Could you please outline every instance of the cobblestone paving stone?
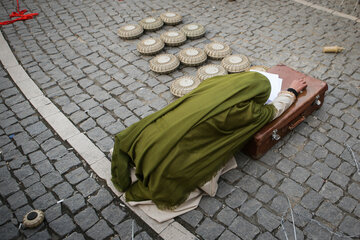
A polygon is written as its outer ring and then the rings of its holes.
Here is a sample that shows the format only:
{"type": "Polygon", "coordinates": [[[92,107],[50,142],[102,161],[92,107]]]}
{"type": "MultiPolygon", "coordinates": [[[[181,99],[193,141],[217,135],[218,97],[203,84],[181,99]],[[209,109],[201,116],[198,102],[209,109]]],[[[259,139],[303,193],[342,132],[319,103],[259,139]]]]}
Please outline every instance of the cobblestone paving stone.
{"type": "MultiPolygon", "coordinates": [[[[164,107],[175,99],[168,90],[173,79],[188,74],[195,74],[197,68],[183,67],[168,75],[158,75],[149,70],[148,61],[152,58],[141,56],[136,49],[137,40],[122,40],[115,34],[121,24],[137,21],[147,16],[157,16],[168,9],[182,14],[184,23],[198,22],[206,26],[207,32],[204,38],[191,41],[177,48],[165,47],[165,53],[176,53],[181,49],[191,46],[202,47],[211,40],[223,41],[229,44],[234,52],[248,55],[253,65],[271,66],[281,63],[327,82],[329,86],[324,105],[257,162],[238,152],[236,157],[239,167],[220,178],[220,189],[215,198],[204,197],[198,208],[175,219],[201,239],[286,239],[280,223],[284,215],[284,227],[289,237],[293,238],[292,222],[288,207],[287,194],[293,208],[298,239],[338,239],[360,235],[360,178],[350,153],[343,144],[350,145],[359,160],[360,148],[359,138],[360,124],[359,98],[360,94],[360,39],[359,24],[288,0],[282,1],[204,1],[186,0],[182,1],[144,0],[125,1],[99,0],[70,1],[28,0],[25,6],[32,12],[41,13],[35,19],[4,26],[2,31],[20,62],[41,89],[71,120],[82,131],[104,152],[108,152],[113,142],[112,136],[142,118],[164,107]],[[325,54],[320,51],[324,45],[337,45],[347,48],[344,52],[337,54],[325,54]]],[[[71,189],[81,192],[72,195],[75,201],[68,205],[69,212],[61,217],[62,221],[77,220],[68,216],[83,204],[82,194],[94,194],[80,191],[84,189],[70,176],[69,184],[79,186],[71,189]]],[[[15,116],[16,106],[10,113],[4,106],[1,114],[8,135],[22,127],[15,116]]],[[[31,153],[37,150],[36,140],[49,139],[49,132],[45,131],[28,143],[29,135],[24,133],[17,141],[25,141],[21,151],[31,153]]],[[[48,175],[52,165],[38,162],[35,169],[23,169],[16,173],[26,180],[31,171],[38,172],[40,179],[48,175]]],[[[4,18],[16,7],[10,2],[1,1],[0,17],[4,18]]],[[[11,97],[12,90],[5,89],[2,94],[9,95],[4,102],[15,106],[23,101],[18,97],[11,97]]],[[[9,195],[19,190],[15,180],[8,177],[5,181],[9,195]]],[[[36,200],[40,206],[57,199],[51,192],[36,200]]],[[[174,27],[165,26],[159,31],[145,34],[141,39],[159,34],[174,27]]],[[[26,160],[19,158],[10,165],[19,168],[26,160]]],[[[38,158],[46,158],[47,151],[33,156],[32,161],[36,162],[38,158]]],[[[65,184],[57,190],[64,196],[68,195],[65,184]]],[[[39,132],[42,126],[37,125],[28,132],[39,132]]],[[[14,229],[9,219],[1,225],[14,229]]],[[[58,186],[62,182],[53,180],[47,185],[58,186]]],[[[107,227],[101,219],[95,227],[107,227]]],[[[105,223],[110,226],[119,219],[112,219],[105,223]]],[[[48,147],[57,142],[49,141],[43,147],[48,147]]],[[[53,155],[63,151],[55,147],[53,155]]],[[[88,213],[93,217],[89,222],[96,220],[94,214],[88,213]]],[[[70,229],[56,229],[60,233],[70,229]]],[[[328,7],[333,7],[334,1],[330,1],[328,7]]],[[[345,1],[344,6],[349,6],[350,1],[345,1]]],[[[44,192],[40,186],[37,194],[44,192]]],[[[10,206],[4,212],[11,213],[10,206]]],[[[91,184],[96,188],[96,181],[91,184]]],[[[99,207],[94,206],[97,213],[99,207]]]]}
{"type": "Polygon", "coordinates": [[[135,239],[160,239],[153,230],[148,227],[144,222],[133,215],[130,210],[126,208],[104,183],[92,172],[82,159],[77,156],[66,143],[62,142],[31,107],[6,74],[5,70],[0,65],[0,146],[3,158],[0,163],[0,239],[65,239],[121,239],[131,239],[131,231],[132,223],[134,219],[135,239]],[[41,209],[45,214],[45,221],[38,227],[34,229],[27,229],[21,226],[24,215],[32,209],[41,209]],[[17,120],[12,125],[8,125],[9,115],[17,120]],[[28,106],[20,108],[19,104],[28,106]],[[50,154],[53,150],[57,154],[50,154]],[[66,162],[66,169],[62,163],[66,162]]]}

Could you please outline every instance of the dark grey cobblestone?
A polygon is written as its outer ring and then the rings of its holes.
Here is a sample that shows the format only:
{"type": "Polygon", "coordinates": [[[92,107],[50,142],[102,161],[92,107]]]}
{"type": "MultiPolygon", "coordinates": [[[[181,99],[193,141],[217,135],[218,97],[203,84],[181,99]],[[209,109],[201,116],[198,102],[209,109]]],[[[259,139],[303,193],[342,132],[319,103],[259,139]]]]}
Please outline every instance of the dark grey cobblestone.
{"type": "MultiPolygon", "coordinates": [[[[91,178],[88,168],[60,138],[53,133],[31,107],[19,97],[6,101],[12,104],[13,110],[12,115],[2,115],[5,117],[14,116],[17,120],[26,115],[21,111],[15,110],[21,106],[32,109],[27,117],[34,118],[27,125],[25,129],[20,129],[11,137],[4,132],[4,128],[0,126],[0,146],[4,159],[0,159],[0,239],[85,239],[89,238],[98,239],[111,238],[115,239],[119,237],[131,239],[131,228],[122,230],[119,234],[115,231],[116,225],[134,220],[141,226],[146,226],[141,220],[130,215],[129,210],[121,205],[118,198],[113,195],[93,173],[91,178]],[[36,228],[32,229],[19,228],[19,224],[22,223],[24,215],[34,209],[41,209],[45,215],[45,222],[36,228]],[[29,151],[30,147],[24,147],[27,141],[36,143],[36,151],[29,151]]],[[[5,95],[10,93],[21,96],[20,92],[11,84],[1,66],[0,69],[0,86],[7,87],[5,95]]],[[[147,227],[141,228],[135,232],[135,239],[162,239],[147,227]]],[[[0,87],[0,106],[3,102],[3,89],[0,87]]],[[[17,124],[14,121],[7,128],[17,124]]]]}
{"type": "MultiPolygon", "coordinates": [[[[205,25],[207,32],[203,39],[188,41],[182,48],[190,46],[202,47],[211,40],[224,41],[230,45],[234,52],[248,55],[252,64],[269,66],[282,63],[327,82],[329,87],[324,105],[296,128],[292,135],[285,138],[256,163],[242,155],[237,155],[238,168],[221,177],[220,188],[214,200],[176,219],[195,234],[204,221],[204,217],[223,229],[217,239],[284,239],[284,233],[278,225],[282,215],[288,206],[284,193],[288,195],[296,213],[306,216],[294,215],[299,239],[334,238],[328,231],[309,219],[316,219],[334,231],[341,231],[345,234],[358,234],[360,209],[358,201],[359,180],[353,160],[343,144],[349,142],[358,157],[360,149],[355,144],[359,137],[360,126],[358,104],[360,74],[357,64],[359,53],[359,24],[288,0],[279,2],[261,0],[236,2],[219,1],[211,3],[200,1],[171,2],[160,0],[142,1],[94,1],[84,0],[80,4],[75,1],[39,1],[31,0],[23,3],[32,12],[40,12],[39,16],[34,19],[2,27],[2,31],[23,66],[43,91],[81,131],[85,131],[101,150],[108,154],[111,147],[113,135],[175,100],[169,90],[172,80],[185,74],[195,74],[197,68],[183,67],[168,75],[160,75],[150,72],[147,62],[152,58],[139,55],[136,49],[136,41],[120,40],[115,33],[118,27],[127,22],[135,22],[148,15],[158,15],[168,9],[180,12],[184,17],[184,23],[199,22],[205,25]],[[322,54],[321,47],[331,44],[345,47],[345,51],[338,54],[322,54]],[[261,207],[251,218],[247,217],[246,205],[254,199],[261,203],[261,207]],[[225,208],[237,213],[237,218],[223,222],[217,219],[225,208]],[[208,212],[213,201],[219,207],[210,218],[208,212]],[[327,219],[327,211],[338,213],[327,219]]],[[[112,195],[99,187],[89,193],[76,187],[89,178],[88,168],[82,164],[80,159],[67,155],[69,151],[62,143],[57,147],[54,139],[59,141],[32,109],[23,110],[30,105],[17,91],[13,84],[4,77],[6,73],[0,69],[0,144],[8,164],[0,164],[8,169],[11,174],[0,180],[0,194],[6,206],[10,207],[4,199],[22,190],[29,200],[36,201],[47,194],[41,190],[31,198],[26,190],[34,186],[41,186],[58,201],[61,195],[68,198],[90,194],[83,201],[83,206],[72,214],[65,203],[54,204],[47,209],[49,223],[68,213],[76,228],[68,234],[69,239],[78,239],[98,236],[93,232],[87,236],[74,219],[74,215],[88,208],[94,210],[99,218],[97,228],[105,231],[112,228],[114,239],[129,239],[132,219],[128,214],[115,226],[105,218],[100,221],[101,212],[114,202],[112,195]],[[45,161],[49,161],[53,168],[46,169],[45,161]],[[16,177],[13,170],[20,170],[16,177]],[[7,137],[14,133],[14,139],[7,137]]],[[[354,1],[345,1],[342,5],[337,1],[309,0],[314,3],[357,16],[359,9],[353,12],[354,1]]],[[[38,232],[20,232],[21,237],[52,236],[59,238],[55,231],[41,227],[38,232]]],[[[1,1],[0,16],[3,20],[15,8],[11,2],[1,1]]],[[[137,228],[135,239],[147,239],[156,236],[137,228]]],[[[34,205],[30,202],[16,210],[18,222],[24,212],[34,205]]],[[[291,239],[292,225],[288,214],[284,226],[291,239]]],[[[166,27],[154,33],[146,33],[140,39],[157,35],[173,27],[166,27]]],[[[7,220],[0,228],[7,225],[10,233],[18,227],[7,220]]],[[[177,54],[178,48],[165,47],[165,52],[177,54]]]]}

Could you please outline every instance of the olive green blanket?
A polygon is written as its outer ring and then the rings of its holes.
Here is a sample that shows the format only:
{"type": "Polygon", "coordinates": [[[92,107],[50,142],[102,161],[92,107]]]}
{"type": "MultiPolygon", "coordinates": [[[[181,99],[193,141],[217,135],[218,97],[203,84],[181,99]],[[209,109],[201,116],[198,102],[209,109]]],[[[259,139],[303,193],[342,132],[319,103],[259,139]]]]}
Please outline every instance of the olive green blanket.
{"type": "Polygon", "coordinates": [[[275,109],[272,105],[264,105],[270,93],[270,84],[266,77],[253,71],[210,78],[201,83],[198,88],[159,111],[143,119],[116,135],[111,168],[113,184],[121,191],[126,193],[126,200],[132,201],[152,200],[161,209],[172,209],[184,202],[193,190],[210,180],[229,159],[234,152],[245,144],[247,140],[263,126],[272,119],[275,109]],[[135,171],[138,181],[131,183],[130,174],[130,167],[136,167],[135,171]]]}

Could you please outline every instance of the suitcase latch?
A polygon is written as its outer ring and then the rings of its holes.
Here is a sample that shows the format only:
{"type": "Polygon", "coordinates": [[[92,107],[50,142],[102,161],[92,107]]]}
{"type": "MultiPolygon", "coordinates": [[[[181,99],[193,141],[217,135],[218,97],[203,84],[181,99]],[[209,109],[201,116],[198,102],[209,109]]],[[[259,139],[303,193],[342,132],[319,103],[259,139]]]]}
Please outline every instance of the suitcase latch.
{"type": "Polygon", "coordinates": [[[319,106],[321,105],[321,101],[318,99],[320,99],[320,95],[317,95],[315,98],[315,100],[313,104],[319,106]]]}
{"type": "Polygon", "coordinates": [[[280,135],[278,135],[278,131],[276,128],[274,131],[273,129],[272,135],[272,139],[276,141],[280,140],[281,136],[280,138],[280,135]]]}

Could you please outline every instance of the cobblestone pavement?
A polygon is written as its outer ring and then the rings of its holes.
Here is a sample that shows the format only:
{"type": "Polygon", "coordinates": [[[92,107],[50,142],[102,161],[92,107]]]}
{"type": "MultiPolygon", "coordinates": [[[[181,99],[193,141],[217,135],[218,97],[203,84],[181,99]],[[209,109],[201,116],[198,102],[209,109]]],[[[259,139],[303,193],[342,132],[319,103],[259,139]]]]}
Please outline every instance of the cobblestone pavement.
{"type": "Polygon", "coordinates": [[[360,16],[360,2],[357,0],[309,0],[307,1],[322,6],[323,6],[336,11],[340,11],[340,12],[354,16],[359,18],[360,16]]]}
{"type": "MultiPolygon", "coordinates": [[[[142,56],[136,50],[137,40],[123,41],[115,34],[121,24],[137,21],[147,16],[158,15],[168,9],[182,14],[184,23],[198,22],[206,26],[207,32],[204,38],[190,41],[178,48],[165,47],[165,53],[176,53],[181,49],[191,46],[202,47],[211,40],[223,41],[229,44],[235,53],[247,54],[254,66],[259,64],[270,66],[281,63],[327,82],[329,86],[324,105],[257,162],[240,153],[236,156],[239,167],[223,176],[216,197],[204,197],[198,208],[175,219],[201,239],[285,239],[282,223],[289,239],[293,239],[292,222],[287,200],[288,196],[294,212],[297,239],[333,239],[360,238],[360,177],[352,157],[345,143],[351,147],[358,159],[360,152],[359,135],[360,57],[360,24],[288,0],[280,1],[271,0],[219,1],[190,0],[176,1],[154,0],[115,1],[109,0],[79,1],[61,0],[26,0],[26,6],[30,11],[41,13],[34,19],[2,27],[2,31],[25,70],[44,92],[69,118],[82,131],[105,153],[113,146],[112,136],[142,118],[164,107],[175,99],[168,90],[172,80],[185,74],[195,74],[197,68],[183,67],[168,75],[153,74],[149,69],[148,62],[151,58],[142,56]],[[341,54],[325,54],[320,51],[324,45],[338,45],[347,48],[341,54]]],[[[13,2],[2,2],[1,19],[15,9],[13,2]]],[[[174,27],[167,26],[154,33],[146,33],[141,39],[159,34],[174,27]]],[[[102,185],[89,179],[96,185],[102,185]]]]}
{"type": "Polygon", "coordinates": [[[96,176],[80,158],[51,130],[32,108],[30,104],[22,95],[7,76],[0,65],[0,146],[3,156],[0,163],[0,239],[64,239],[102,239],[113,237],[112,239],[131,239],[131,233],[134,219],[135,239],[158,239],[155,233],[145,224],[134,216],[96,176]],[[45,222],[35,229],[26,229],[20,225],[24,215],[32,209],[42,209],[45,214],[45,222]]]}

